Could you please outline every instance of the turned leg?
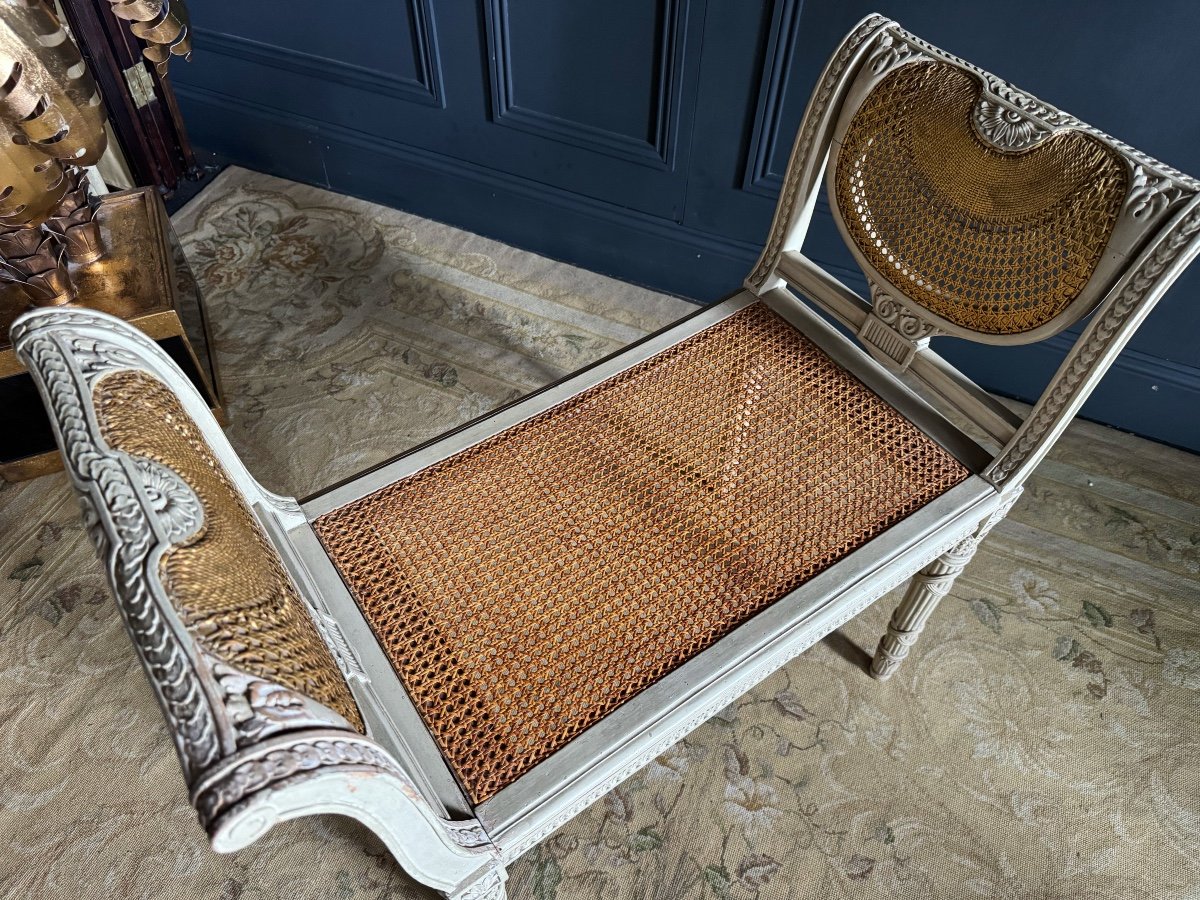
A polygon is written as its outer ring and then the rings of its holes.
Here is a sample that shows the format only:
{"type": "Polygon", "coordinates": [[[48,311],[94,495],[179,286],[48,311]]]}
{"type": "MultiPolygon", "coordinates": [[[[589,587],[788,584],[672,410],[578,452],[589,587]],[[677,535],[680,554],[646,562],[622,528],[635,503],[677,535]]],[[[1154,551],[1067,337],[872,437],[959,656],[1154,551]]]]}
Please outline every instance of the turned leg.
{"type": "Polygon", "coordinates": [[[1021,493],[1019,487],[973,532],[913,577],[903,599],[894,612],[885,634],[881,638],[870,668],[870,675],[879,680],[885,680],[893,674],[907,655],[939,602],[949,591],[955,579],[973,557],[982,539],[1006,514],[1021,493]]]}
{"type": "Polygon", "coordinates": [[[912,578],[905,595],[892,617],[886,632],[881,639],[871,665],[870,674],[876,679],[885,680],[893,674],[916,641],[937,604],[949,591],[955,579],[975,553],[978,543],[972,535],[948,551],[912,578]]]}

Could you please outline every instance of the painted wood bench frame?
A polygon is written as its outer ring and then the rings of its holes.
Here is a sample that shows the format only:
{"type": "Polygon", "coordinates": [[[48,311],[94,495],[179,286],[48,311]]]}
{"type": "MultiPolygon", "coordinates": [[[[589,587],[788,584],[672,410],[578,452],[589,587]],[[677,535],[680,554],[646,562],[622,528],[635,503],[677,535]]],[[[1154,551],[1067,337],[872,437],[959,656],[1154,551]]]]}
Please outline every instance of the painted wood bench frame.
{"type": "Polygon", "coordinates": [[[13,328],[12,340],[43,394],[91,535],[106,564],[114,593],[173,734],[191,796],[218,852],[243,848],[281,820],[317,813],[353,815],[377,832],[408,874],[454,898],[503,897],[506,865],[748,689],[893,588],[912,579],[872,664],[872,675],[887,678],[907,654],[929,615],[986,535],[1018,498],[1022,485],[1170,283],[1200,250],[1200,185],[909,34],[874,15],[858,25],[831,58],[803,120],[766,250],[742,291],[588,368],[300,504],[264,490],[245,469],[195,389],[154,343],[113,317],[75,308],[27,313],[13,328]],[[310,525],[315,517],[430,465],[557,404],[760,300],[822,348],[976,474],[822,572],[651,686],[485,802],[472,806],[455,779],[310,525]],[[1128,160],[1132,186],[1102,265],[1075,303],[1038,334],[1001,338],[970,333],[932,315],[864,264],[875,290],[863,299],[803,256],[801,248],[831,149],[859,102],[888,71],[921,58],[950,62],[981,78],[990,99],[1048,131],[1077,128],[1099,136],[1128,160]],[[173,390],[278,553],[359,704],[368,732],[360,735],[331,712],[249,744],[233,739],[233,714],[213,666],[196,649],[157,576],[157,559],[182,534],[158,509],[143,465],[104,443],[92,404],[91,387],[108,373],[129,369],[146,372],[173,390]],[[1009,344],[1053,334],[1091,312],[1092,317],[1038,404],[1021,420],[929,350],[931,331],[1009,344]],[[987,447],[969,437],[921,395],[953,409],[988,436],[987,447]],[[866,351],[833,327],[817,310],[858,335],[866,351]],[[904,318],[932,327],[906,329],[904,318]]]}

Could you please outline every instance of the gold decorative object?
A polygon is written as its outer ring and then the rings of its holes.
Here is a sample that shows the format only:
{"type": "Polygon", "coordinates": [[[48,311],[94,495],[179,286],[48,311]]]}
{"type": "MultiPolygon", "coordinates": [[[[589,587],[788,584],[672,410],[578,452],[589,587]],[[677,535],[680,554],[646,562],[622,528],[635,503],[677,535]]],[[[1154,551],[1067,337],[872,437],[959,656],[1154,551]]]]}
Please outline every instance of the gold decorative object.
{"type": "Polygon", "coordinates": [[[200,298],[190,277],[177,277],[177,267],[188,266],[173,235],[164,205],[155,188],[148,187],[106,194],[94,210],[94,223],[105,236],[105,253],[93,262],[80,263],[53,256],[59,249],[50,235],[36,227],[0,229],[0,332],[0,407],[6,414],[5,427],[0,428],[0,480],[19,481],[62,469],[60,457],[51,440],[43,446],[18,448],[23,427],[8,427],[12,423],[34,415],[3,406],[17,395],[10,382],[30,378],[14,354],[8,336],[13,321],[26,310],[31,301],[45,306],[51,300],[34,300],[32,290],[47,283],[42,295],[55,294],[53,278],[64,279],[68,268],[81,305],[115,315],[137,327],[144,334],[171,350],[190,373],[220,420],[224,418],[208,328],[200,298]],[[45,274],[32,286],[30,277],[12,270],[35,264],[24,260],[43,253],[56,260],[62,274],[45,274]]]}
{"type": "Polygon", "coordinates": [[[83,166],[96,164],[106,148],[105,111],[99,92],[78,50],[52,10],[43,0],[6,0],[0,8],[0,76],[4,77],[0,91],[0,115],[12,140],[20,144],[23,139],[47,157],[83,166]]]}
{"type": "Polygon", "coordinates": [[[0,124],[0,227],[8,227],[0,244],[2,280],[19,284],[33,305],[69,303],[76,295],[64,257],[76,262],[91,262],[101,255],[100,231],[94,224],[82,167],[99,161],[109,141],[104,128],[104,105],[81,55],[52,9],[42,0],[7,0],[0,10],[0,124]],[[37,226],[54,218],[47,237],[37,232],[37,226]]]}
{"type": "MultiPolygon", "coordinates": [[[[91,197],[84,167],[97,163],[107,146],[105,106],[84,61],[48,0],[0,0],[0,407],[5,413],[5,429],[0,429],[0,479],[23,480],[62,468],[48,433],[39,433],[40,409],[28,407],[31,384],[7,341],[11,323],[29,307],[77,303],[129,320],[183,364],[218,415],[222,415],[206,325],[199,298],[181,289],[174,278],[175,251],[164,206],[153,187],[109,194],[98,200],[91,197]]],[[[112,0],[114,14],[133,23],[129,30],[146,43],[145,56],[163,75],[169,56],[190,54],[190,33],[185,5],[167,0],[112,0]]]]}
{"type": "Polygon", "coordinates": [[[45,0],[7,0],[0,7],[0,191],[0,227],[7,228],[0,240],[0,280],[19,285],[21,295],[34,305],[69,303],[77,296],[66,261],[90,262],[101,256],[100,232],[94,223],[81,167],[96,163],[107,146],[104,103],[77,48],[45,0]],[[44,236],[37,227],[53,218],[55,222],[44,236]]]}
{"type": "Polygon", "coordinates": [[[54,235],[43,232],[35,226],[9,227],[0,234],[0,281],[15,285],[28,304],[36,306],[64,305],[76,299],[76,289],[68,272],[65,248],[57,240],[54,235]]]}
{"type": "Polygon", "coordinates": [[[69,188],[57,208],[44,224],[45,229],[55,236],[64,248],[68,259],[73,263],[84,264],[98,260],[102,254],[99,227],[94,218],[94,210],[85,170],[73,167],[67,174],[66,179],[69,188]]]}
{"type": "MultiPolygon", "coordinates": [[[[22,135],[15,137],[7,131],[0,129],[0,225],[9,226],[37,225],[52,213],[65,194],[69,186],[60,163],[25,141],[22,135]]],[[[9,124],[1,121],[0,126],[9,124]]]]}
{"type": "Polygon", "coordinates": [[[143,54],[155,67],[160,75],[165,75],[170,56],[174,55],[189,58],[191,51],[190,18],[186,6],[182,0],[110,0],[114,14],[119,18],[132,22],[130,29],[134,35],[146,42],[143,54]]]}

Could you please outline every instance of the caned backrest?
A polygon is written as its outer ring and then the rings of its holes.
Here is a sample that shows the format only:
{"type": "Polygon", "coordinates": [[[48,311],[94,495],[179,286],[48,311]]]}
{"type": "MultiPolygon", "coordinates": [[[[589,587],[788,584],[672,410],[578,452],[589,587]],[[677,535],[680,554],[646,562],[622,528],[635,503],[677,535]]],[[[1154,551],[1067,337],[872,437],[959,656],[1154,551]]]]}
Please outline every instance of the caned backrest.
{"type": "MultiPolygon", "coordinates": [[[[220,765],[284,734],[303,733],[354,742],[363,731],[363,720],[338,660],[249,504],[275,504],[290,512],[288,501],[265,492],[245,471],[198,394],[165,353],[136,329],[110,316],[86,310],[47,310],[24,315],[11,330],[14,345],[42,394],[87,525],[134,644],[166,716],[188,784],[196,789],[220,765]]],[[[196,796],[203,819],[221,812],[212,791],[196,796]]]]}
{"type": "Polygon", "coordinates": [[[895,371],[909,370],[988,432],[1003,447],[985,476],[1006,486],[1019,484],[1069,421],[1150,309],[1200,249],[1200,183],[964,61],[933,46],[880,16],[870,16],[849,33],[824,70],[798,134],[766,250],[746,284],[758,294],[789,283],[849,326],[877,360],[895,371]],[[928,350],[931,339],[945,334],[993,344],[1021,344],[1048,338],[1092,314],[1091,320],[1030,416],[1022,423],[928,350]],[[862,298],[802,255],[801,250],[824,174],[833,219],[867,278],[871,298],[862,298]]]}
{"type": "Polygon", "coordinates": [[[1147,217],[1124,213],[1132,174],[1121,154],[1094,136],[1072,128],[1053,131],[987,93],[982,78],[956,65],[922,56],[888,66],[894,55],[870,61],[854,86],[835,134],[827,176],[833,209],[855,255],[873,281],[919,306],[933,324],[977,338],[1020,335],[1023,340],[1065,327],[1093,304],[1122,259],[1120,248],[1109,249],[1120,222],[1125,244],[1144,235],[1147,217]]]}

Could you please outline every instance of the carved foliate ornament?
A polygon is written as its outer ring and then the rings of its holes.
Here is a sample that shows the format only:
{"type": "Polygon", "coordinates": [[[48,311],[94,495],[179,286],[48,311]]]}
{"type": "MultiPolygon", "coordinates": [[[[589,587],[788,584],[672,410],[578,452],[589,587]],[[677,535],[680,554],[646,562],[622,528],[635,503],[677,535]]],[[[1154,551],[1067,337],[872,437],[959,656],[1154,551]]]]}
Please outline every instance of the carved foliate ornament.
{"type": "Polygon", "coordinates": [[[1014,108],[982,98],[973,112],[973,121],[980,134],[990,143],[999,149],[1007,151],[1018,151],[1030,148],[1051,134],[1050,130],[1037,122],[1028,115],[1014,108]]]}
{"type": "Polygon", "coordinates": [[[352,726],[340,715],[304,695],[268,680],[243,671],[206,652],[203,655],[211,676],[219,686],[227,720],[234,730],[238,747],[252,744],[279,732],[310,728],[337,728],[350,730],[352,726]]]}

